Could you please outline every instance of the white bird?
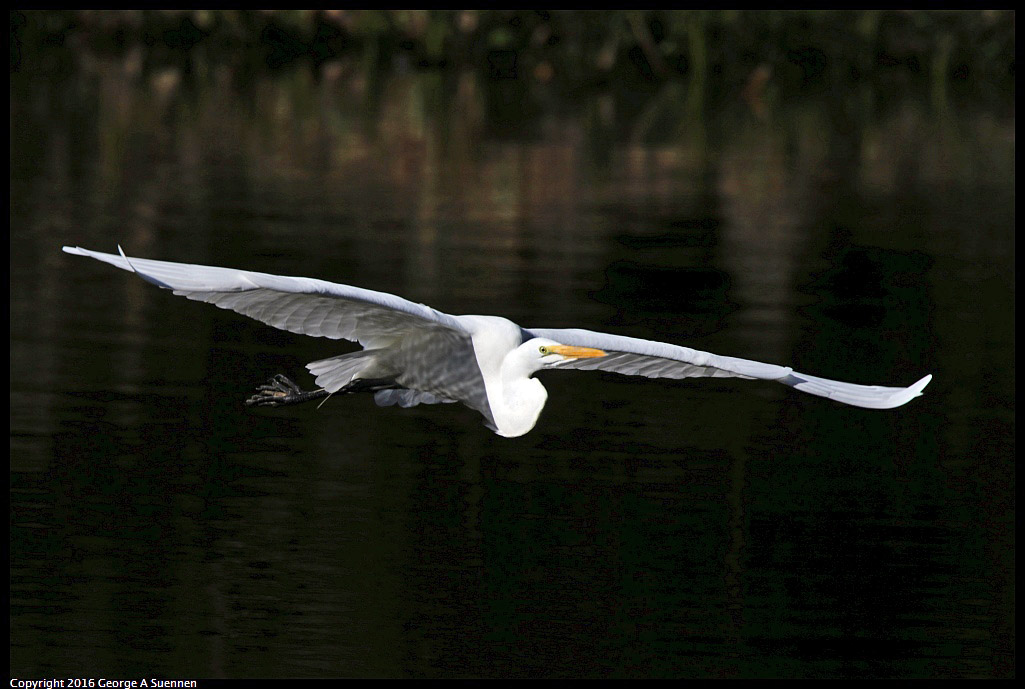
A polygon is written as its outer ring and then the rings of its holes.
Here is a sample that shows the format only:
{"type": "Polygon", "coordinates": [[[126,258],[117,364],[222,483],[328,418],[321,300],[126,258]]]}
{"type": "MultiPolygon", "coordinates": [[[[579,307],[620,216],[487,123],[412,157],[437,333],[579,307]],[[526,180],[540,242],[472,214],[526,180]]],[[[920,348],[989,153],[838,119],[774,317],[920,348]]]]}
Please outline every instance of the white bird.
{"type": "Polygon", "coordinates": [[[487,426],[503,437],[518,437],[532,430],[547,400],[547,390],[532,375],[541,369],[562,368],[609,371],[652,378],[731,377],[777,381],[801,391],[858,407],[885,409],[901,406],[920,394],[933,377],[929,374],[907,388],[859,385],[809,376],[787,367],[718,355],[670,344],[579,329],[523,328],[502,317],[471,315],[453,316],[393,295],[310,278],[280,276],[242,270],[142,259],[104,253],[64,246],[63,251],[96,259],[135,273],[147,281],[185,297],[241,313],[279,329],[312,336],[358,341],[364,349],[307,364],[320,389],[305,392],[282,374],[259,388],[246,404],[276,406],[325,397],[338,392],[371,391],[379,406],[460,402],[484,415],[487,426]]]}

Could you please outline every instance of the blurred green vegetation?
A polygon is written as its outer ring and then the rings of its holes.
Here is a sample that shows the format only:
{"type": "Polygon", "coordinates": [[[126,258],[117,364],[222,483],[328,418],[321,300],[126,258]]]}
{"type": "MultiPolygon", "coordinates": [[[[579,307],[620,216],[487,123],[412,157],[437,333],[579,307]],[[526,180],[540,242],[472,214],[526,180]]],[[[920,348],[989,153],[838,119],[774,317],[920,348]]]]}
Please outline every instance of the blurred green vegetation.
{"type": "Polygon", "coordinates": [[[223,11],[116,10],[11,11],[10,22],[12,74],[62,76],[87,67],[94,61],[114,58],[135,59],[142,75],[171,68],[200,81],[218,67],[229,66],[239,84],[267,72],[310,69],[319,77],[353,76],[368,79],[399,70],[474,71],[487,80],[514,82],[526,87],[517,97],[531,99],[557,97],[566,103],[582,93],[605,90],[645,97],[677,83],[693,114],[724,100],[744,99],[757,112],[765,99],[815,96],[834,90],[866,89],[877,98],[901,97],[911,90],[938,103],[955,97],[1013,108],[1014,80],[1014,12],[1010,10],[949,11],[810,10],[802,11],[648,11],[349,10],[223,11]]]}

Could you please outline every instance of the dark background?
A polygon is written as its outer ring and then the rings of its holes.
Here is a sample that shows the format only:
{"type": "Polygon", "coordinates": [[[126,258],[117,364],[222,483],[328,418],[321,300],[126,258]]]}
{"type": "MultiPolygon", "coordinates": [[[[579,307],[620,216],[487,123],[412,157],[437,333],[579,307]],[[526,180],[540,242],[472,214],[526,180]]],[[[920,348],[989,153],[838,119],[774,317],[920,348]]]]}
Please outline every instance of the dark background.
{"type": "Polygon", "coordinates": [[[151,12],[11,12],[11,668],[16,677],[1006,677],[1014,675],[1014,14],[1010,12],[151,12]],[[569,371],[542,374],[550,402],[532,433],[510,441],[485,430],[478,414],[458,405],[379,410],[368,397],[332,398],[325,406],[251,411],[241,401],[277,371],[311,383],[302,365],[355,347],[276,331],[241,316],[175,297],[118,270],[59,252],[64,243],[113,252],[119,242],[129,255],[309,276],[400,294],[448,312],[499,314],[527,326],[580,327],[664,340],[853,382],[903,386],[933,372],[926,395],[895,411],[861,411],[763,382],[711,379],[660,381],[569,371]]]}

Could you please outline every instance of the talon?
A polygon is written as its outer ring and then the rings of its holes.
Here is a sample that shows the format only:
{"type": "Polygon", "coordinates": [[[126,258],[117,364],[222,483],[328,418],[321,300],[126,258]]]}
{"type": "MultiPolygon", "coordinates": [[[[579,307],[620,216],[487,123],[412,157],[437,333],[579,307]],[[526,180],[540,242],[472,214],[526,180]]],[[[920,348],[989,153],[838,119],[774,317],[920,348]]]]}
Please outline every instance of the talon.
{"type": "Polygon", "coordinates": [[[279,406],[279,401],[267,393],[263,395],[253,395],[244,402],[248,406],[279,406]]]}
{"type": "Polygon", "coordinates": [[[300,389],[296,383],[282,374],[276,374],[271,382],[293,391],[299,391],[300,389]]]}
{"type": "Polygon", "coordinates": [[[293,381],[283,374],[277,374],[264,384],[257,387],[257,393],[249,397],[244,403],[248,406],[268,406],[275,407],[319,398],[328,394],[326,391],[305,392],[293,381]]]}

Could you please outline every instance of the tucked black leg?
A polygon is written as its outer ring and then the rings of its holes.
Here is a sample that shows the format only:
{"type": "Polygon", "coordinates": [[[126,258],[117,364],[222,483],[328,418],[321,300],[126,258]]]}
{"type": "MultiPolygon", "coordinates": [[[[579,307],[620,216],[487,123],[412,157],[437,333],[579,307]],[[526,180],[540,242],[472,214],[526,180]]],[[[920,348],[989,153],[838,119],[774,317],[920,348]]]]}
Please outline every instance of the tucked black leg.
{"type": "Polygon", "coordinates": [[[295,382],[281,374],[277,374],[266,384],[258,387],[258,392],[245,401],[247,406],[280,406],[300,403],[326,397],[330,394],[324,389],[309,391],[303,391],[295,382]]]}
{"type": "MultiPolygon", "coordinates": [[[[304,391],[294,382],[282,374],[276,374],[268,383],[258,387],[258,392],[245,401],[247,406],[280,406],[300,403],[323,398],[330,395],[327,390],[322,389],[311,391],[304,391]]],[[[404,389],[392,379],[369,379],[357,378],[338,390],[336,394],[367,392],[375,392],[388,389],[404,389]]]]}
{"type": "Polygon", "coordinates": [[[383,390],[392,389],[404,389],[402,385],[397,384],[393,379],[387,378],[356,378],[337,391],[340,393],[353,393],[368,392],[372,393],[383,390]]]}

